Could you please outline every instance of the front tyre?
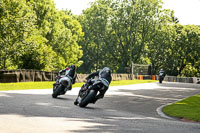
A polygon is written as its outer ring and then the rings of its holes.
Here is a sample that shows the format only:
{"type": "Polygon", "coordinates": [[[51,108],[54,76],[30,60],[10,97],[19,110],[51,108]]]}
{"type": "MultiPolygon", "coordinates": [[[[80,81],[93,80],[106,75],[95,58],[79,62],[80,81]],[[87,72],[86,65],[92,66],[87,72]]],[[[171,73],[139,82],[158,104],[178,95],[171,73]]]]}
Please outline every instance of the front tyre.
{"type": "Polygon", "coordinates": [[[58,94],[59,96],[63,90],[62,85],[59,85],[57,89],[55,89],[52,95],[53,98],[57,98],[58,94]]]}
{"type": "Polygon", "coordinates": [[[93,101],[97,93],[96,91],[92,90],[90,90],[88,94],[81,102],[82,103],[79,103],[80,108],[81,107],[85,107],[92,101],[93,101]]]}
{"type": "Polygon", "coordinates": [[[159,83],[162,83],[162,78],[160,76],[159,81],[159,83]]]}

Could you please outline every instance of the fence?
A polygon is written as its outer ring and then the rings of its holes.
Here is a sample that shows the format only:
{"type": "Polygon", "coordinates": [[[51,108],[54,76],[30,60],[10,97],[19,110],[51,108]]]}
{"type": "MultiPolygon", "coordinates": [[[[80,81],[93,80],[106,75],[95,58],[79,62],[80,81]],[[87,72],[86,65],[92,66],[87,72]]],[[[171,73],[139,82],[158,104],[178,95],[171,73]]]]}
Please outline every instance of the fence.
{"type": "MultiPolygon", "coordinates": [[[[23,82],[46,81],[54,81],[56,76],[59,73],[55,72],[48,72],[44,71],[34,70],[20,69],[22,70],[0,70],[0,83],[4,83],[19,82],[23,82]]],[[[134,77],[130,74],[112,74],[112,77],[113,81],[116,80],[132,80],[134,77]]],[[[85,79],[88,74],[77,74],[77,77],[76,82],[84,82],[85,79]]]]}
{"type": "MultiPolygon", "coordinates": [[[[57,74],[57,72],[48,72],[44,71],[34,70],[20,69],[22,70],[0,70],[0,83],[5,83],[18,82],[22,82],[47,81],[54,81],[57,74]]],[[[112,74],[112,79],[113,81],[120,80],[131,80],[135,79],[144,80],[157,80],[159,76],[155,75],[141,75],[123,74],[112,74]]],[[[198,83],[200,82],[200,78],[194,77],[185,77],[185,78],[173,76],[166,76],[164,80],[165,81],[170,82],[174,82],[193,83],[198,83]]],[[[86,77],[89,74],[77,74],[77,78],[76,82],[84,82],[86,77]]]]}

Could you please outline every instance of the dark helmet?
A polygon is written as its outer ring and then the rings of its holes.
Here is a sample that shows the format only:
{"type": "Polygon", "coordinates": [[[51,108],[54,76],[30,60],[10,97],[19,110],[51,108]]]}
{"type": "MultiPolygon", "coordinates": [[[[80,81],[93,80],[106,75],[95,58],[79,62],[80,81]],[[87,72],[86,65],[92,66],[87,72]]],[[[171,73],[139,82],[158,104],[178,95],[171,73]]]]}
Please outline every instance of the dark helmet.
{"type": "Polygon", "coordinates": [[[110,68],[108,67],[104,67],[102,71],[106,71],[106,72],[110,73],[110,68]]]}
{"type": "Polygon", "coordinates": [[[71,64],[73,65],[70,65],[70,69],[75,70],[76,69],[75,65],[71,64]]]}

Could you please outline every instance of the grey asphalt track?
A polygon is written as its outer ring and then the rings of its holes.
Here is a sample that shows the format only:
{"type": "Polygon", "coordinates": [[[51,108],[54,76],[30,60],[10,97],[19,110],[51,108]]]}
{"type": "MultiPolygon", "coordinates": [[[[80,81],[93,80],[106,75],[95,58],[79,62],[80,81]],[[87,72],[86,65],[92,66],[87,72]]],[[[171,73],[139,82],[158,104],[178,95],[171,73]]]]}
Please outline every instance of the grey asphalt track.
{"type": "Polygon", "coordinates": [[[183,83],[169,83],[165,82],[162,84],[156,83],[152,83],[132,85],[110,87],[104,99],[100,100],[95,104],[90,104],[85,108],[81,108],[77,106],[73,105],[73,103],[78,93],[79,88],[74,88],[70,91],[56,99],[51,98],[52,89],[37,90],[9,91],[0,91],[0,133],[73,133],[86,133],[90,132],[92,133],[96,132],[111,133],[200,133],[200,124],[196,123],[190,123],[167,119],[160,116],[156,111],[160,106],[177,101],[184,98],[197,94],[200,94],[200,85],[183,83]]]}

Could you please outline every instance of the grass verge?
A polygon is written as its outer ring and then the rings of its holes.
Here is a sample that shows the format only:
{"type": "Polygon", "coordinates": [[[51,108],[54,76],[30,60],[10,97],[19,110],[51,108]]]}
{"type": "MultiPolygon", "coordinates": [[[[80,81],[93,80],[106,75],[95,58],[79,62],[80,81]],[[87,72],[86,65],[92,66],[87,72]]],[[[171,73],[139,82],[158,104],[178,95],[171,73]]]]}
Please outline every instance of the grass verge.
{"type": "Polygon", "coordinates": [[[163,112],[170,116],[175,117],[182,119],[184,119],[196,121],[200,122],[200,95],[195,95],[190,97],[175,103],[167,106],[163,108],[163,112]]]}
{"type": "Polygon", "coordinates": [[[121,80],[119,81],[112,81],[110,85],[111,86],[115,86],[126,85],[137,84],[146,83],[159,82],[155,80],[121,80]]]}
{"type": "MultiPolygon", "coordinates": [[[[36,89],[43,89],[52,88],[52,87],[55,82],[22,82],[18,83],[0,83],[0,91],[5,90],[19,90],[36,89]]],[[[143,83],[158,82],[154,80],[122,80],[120,81],[112,81],[110,85],[113,86],[125,85],[136,84],[143,83]]],[[[80,87],[85,83],[76,83],[72,86],[75,87],[80,87]]]]}

